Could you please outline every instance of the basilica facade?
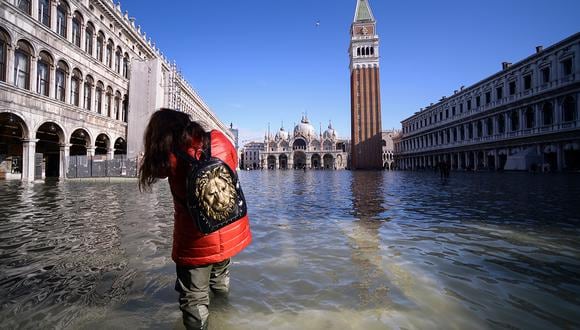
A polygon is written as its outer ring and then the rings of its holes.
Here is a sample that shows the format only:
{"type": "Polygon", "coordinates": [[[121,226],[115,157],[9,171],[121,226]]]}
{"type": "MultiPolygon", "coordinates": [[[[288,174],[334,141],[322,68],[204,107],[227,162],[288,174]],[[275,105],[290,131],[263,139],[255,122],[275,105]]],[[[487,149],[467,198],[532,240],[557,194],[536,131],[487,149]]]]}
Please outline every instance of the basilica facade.
{"type": "Polygon", "coordinates": [[[307,116],[303,116],[299,124],[295,126],[293,132],[286,131],[282,126],[273,137],[270,133],[266,134],[264,141],[264,150],[260,152],[260,164],[263,169],[344,169],[348,167],[349,163],[348,155],[350,147],[349,141],[344,139],[339,138],[337,131],[333,128],[330,122],[328,128],[323,132],[317,133],[307,116]]]}

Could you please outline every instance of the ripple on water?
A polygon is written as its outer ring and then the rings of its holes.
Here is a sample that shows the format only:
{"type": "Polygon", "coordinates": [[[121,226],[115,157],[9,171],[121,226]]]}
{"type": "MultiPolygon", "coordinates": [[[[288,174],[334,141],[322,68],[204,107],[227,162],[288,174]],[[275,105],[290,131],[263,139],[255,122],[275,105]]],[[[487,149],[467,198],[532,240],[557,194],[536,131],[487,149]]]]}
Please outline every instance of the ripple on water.
{"type": "MultiPolygon", "coordinates": [[[[433,173],[333,172],[328,171],[288,172],[253,171],[239,174],[250,206],[253,244],[235,259],[232,268],[232,290],[229,299],[212,301],[211,325],[212,329],[287,329],[482,328],[580,328],[577,313],[580,308],[580,245],[578,241],[580,214],[574,198],[580,194],[580,179],[576,176],[534,176],[515,174],[455,174],[444,185],[433,173]]],[[[135,182],[106,184],[70,182],[27,185],[13,182],[0,182],[0,317],[5,328],[174,328],[180,324],[173,263],[170,258],[173,226],[173,207],[166,181],[161,181],[150,195],[139,193],[135,182]]]]}

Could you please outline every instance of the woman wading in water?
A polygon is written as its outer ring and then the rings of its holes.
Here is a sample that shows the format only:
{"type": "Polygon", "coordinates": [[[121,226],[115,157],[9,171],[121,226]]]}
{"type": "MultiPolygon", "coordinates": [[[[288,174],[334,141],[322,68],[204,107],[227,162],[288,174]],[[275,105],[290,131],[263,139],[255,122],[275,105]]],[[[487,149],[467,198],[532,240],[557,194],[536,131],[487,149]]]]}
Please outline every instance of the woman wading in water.
{"type": "Polygon", "coordinates": [[[236,170],[238,161],[236,150],[224,134],[215,130],[210,132],[210,141],[205,141],[207,134],[198,123],[192,121],[186,113],[168,109],[161,109],[153,114],[146,129],[144,139],[144,154],[139,173],[139,185],[141,190],[150,191],[152,185],[160,179],[167,178],[172,191],[174,206],[174,224],[172,258],[176,264],[177,279],[175,288],[179,293],[180,308],[183,313],[183,322],[187,329],[206,329],[209,312],[210,290],[217,294],[227,294],[229,290],[230,276],[229,269],[230,259],[244,249],[251,241],[251,233],[247,216],[210,234],[201,233],[182,201],[186,200],[186,177],[189,165],[174,154],[174,150],[179,150],[199,160],[205,143],[211,143],[211,156],[221,159],[232,169],[236,170]]]}

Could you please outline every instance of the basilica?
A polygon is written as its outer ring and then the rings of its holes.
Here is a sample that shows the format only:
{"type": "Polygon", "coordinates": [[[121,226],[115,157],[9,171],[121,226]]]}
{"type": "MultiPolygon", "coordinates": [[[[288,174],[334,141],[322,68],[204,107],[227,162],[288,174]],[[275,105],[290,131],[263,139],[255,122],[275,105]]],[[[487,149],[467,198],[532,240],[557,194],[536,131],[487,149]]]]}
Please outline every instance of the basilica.
{"type": "Polygon", "coordinates": [[[262,168],[273,169],[344,169],[348,167],[348,155],[350,147],[348,140],[340,139],[337,132],[330,122],[326,131],[317,134],[314,127],[310,122],[307,116],[303,116],[299,124],[294,127],[292,134],[281,127],[278,132],[274,135],[267,133],[264,140],[264,150],[260,152],[260,163],[262,168]]]}

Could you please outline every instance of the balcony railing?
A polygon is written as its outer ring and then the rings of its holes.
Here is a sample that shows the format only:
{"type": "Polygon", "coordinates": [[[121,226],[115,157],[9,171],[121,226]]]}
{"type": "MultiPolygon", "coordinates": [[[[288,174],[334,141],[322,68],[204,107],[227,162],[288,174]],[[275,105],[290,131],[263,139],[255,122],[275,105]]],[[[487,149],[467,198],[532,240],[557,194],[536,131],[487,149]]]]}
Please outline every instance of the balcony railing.
{"type": "MultiPolygon", "coordinates": [[[[441,121],[422,127],[407,133],[408,136],[420,134],[425,131],[449,124],[485,111],[489,111],[499,106],[509,104],[534,95],[538,93],[558,88],[576,81],[578,77],[574,74],[571,74],[558,80],[554,80],[542,85],[537,86],[515,94],[503,99],[494,101],[488,104],[483,104],[479,107],[476,107],[469,111],[457,114],[441,121]]],[[[426,110],[423,112],[427,112],[430,110],[426,110]]]]}
{"type": "Polygon", "coordinates": [[[543,135],[547,133],[557,133],[576,129],[580,128],[580,120],[575,120],[577,121],[566,122],[558,124],[533,128],[534,129],[526,129],[497,134],[495,135],[479,137],[467,140],[457,141],[439,145],[420,148],[414,148],[408,151],[404,151],[399,154],[403,155],[412,154],[420,152],[426,152],[459,147],[475,145],[485,143],[511,140],[513,139],[543,135]]]}

